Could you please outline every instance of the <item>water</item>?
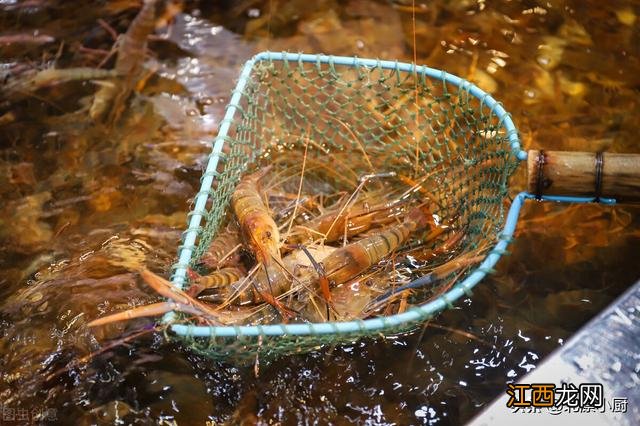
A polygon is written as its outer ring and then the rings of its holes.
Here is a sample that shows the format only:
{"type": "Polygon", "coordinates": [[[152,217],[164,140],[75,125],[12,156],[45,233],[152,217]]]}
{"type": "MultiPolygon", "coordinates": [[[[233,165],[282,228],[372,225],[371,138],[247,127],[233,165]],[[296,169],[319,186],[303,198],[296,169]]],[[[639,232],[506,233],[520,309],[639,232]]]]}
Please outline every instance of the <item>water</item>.
{"type": "MultiPolygon", "coordinates": [[[[472,295],[412,335],[387,341],[365,342],[287,358],[259,368],[237,368],[200,358],[151,331],[121,343],[110,340],[145,329],[151,319],[92,331],[83,325],[107,311],[158,300],[130,271],[143,265],[160,272],[173,262],[178,239],[215,130],[243,61],[263,49],[330,53],[411,61],[413,41],[410,2],[320,1],[188,3],[169,30],[159,28],[147,65],[156,71],[140,97],[126,113],[124,122],[111,130],[92,124],[83,108],[96,88],[89,82],[58,85],[18,100],[5,99],[0,105],[0,401],[15,414],[51,422],[118,423],[233,421],[243,419],[268,423],[457,424],[465,421],[538,363],[640,276],[635,256],[639,247],[640,225],[637,207],[568,206],[530,203],[525,207],[511,255],[500,261],[497,273],[484,281],[472,295]]],[[[640,11],[633,2],[596,3],[572,2],[417,2],[416,39],[418,61],[469,78],[501,100],[516,121],[527,148],[637,152],[634,141],[639,129],[640,11]]],[[[0,44],[2,78],[37,65],[96,66],[113,41],[98,18],[124,33],[136,6],[123,1],[70,7],[68,2],[39,0],[25,3],[0,2],[0,20],[4,34],[45,34],[56,41],[0,44]]],[[[522,175],[512,180],[514,191],[523,185],[522,175]]]]}

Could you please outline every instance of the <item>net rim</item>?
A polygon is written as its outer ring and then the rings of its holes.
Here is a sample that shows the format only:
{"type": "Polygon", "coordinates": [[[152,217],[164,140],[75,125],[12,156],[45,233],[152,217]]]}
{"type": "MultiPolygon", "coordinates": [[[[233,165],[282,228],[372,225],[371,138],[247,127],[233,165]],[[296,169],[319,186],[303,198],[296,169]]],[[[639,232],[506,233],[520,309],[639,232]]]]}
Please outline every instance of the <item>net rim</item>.
{"type": "MultiPolygon", "coordinates": [[[[467,92],[476,98],[498,118],[501,127],[505,129],[513,155],[519,161],[527,160],[527,152],[521,148],[517,130],[510,115],[496,99],[472,83],[455,75],[439,69],[402,62],[328,55],[280,52],[261,52],[246,62],[242,70],[216,137],[190,217],[187,230],[183,233],[183,243],[179,249],[178,262],[174,265],[171,283],[183,290],[188,266],[194,251],[196,238],[202,221],[208,196],[228,133],[252,70],[257,63],[265,61],[278,61],[328,65],[332,70],[335,65],[358,68],[392,70],[404,73],[420,74],[428,78],[438,79],[467,92]]],[[[525,199],[534,197],[523,191],[515,197],[510,207],[504,227],[496,243],[480,264],[462,281],[456,284],[447,292],[432,301],[411,308],[403,313],[362,320],[335,322],[259,325],[253,326],[202,326],[175,323],[176,317],[175,312],[166,313],[161,321],[174,333],[183,337],[203,337],[306,336],[337,334],[370,333],[413,323],[422,322],[449,307],[464,295],[470,295],[472,290],[492,269],[502,256],[513,236],[519,213],[525,199]]],[[[564,198],[568,201],[589,201],[572,197],[545,197],[545,199],[564,198]]]]}

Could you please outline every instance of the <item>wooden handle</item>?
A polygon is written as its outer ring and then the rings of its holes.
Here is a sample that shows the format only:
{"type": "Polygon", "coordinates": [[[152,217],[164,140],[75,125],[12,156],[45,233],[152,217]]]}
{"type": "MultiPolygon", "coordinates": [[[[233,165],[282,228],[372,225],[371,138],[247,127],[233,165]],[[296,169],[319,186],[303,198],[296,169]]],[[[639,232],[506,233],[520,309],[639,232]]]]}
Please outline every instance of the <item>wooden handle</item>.
{"type": "Polygon", "coordinates": [[[529,150],[528,155],[528,191],[537,195],[561,195],[592,196],[606,198],[614,198],[618,201],[625,202],[640,202],[640,154],[630,154],[574,152],[529,150]]]}

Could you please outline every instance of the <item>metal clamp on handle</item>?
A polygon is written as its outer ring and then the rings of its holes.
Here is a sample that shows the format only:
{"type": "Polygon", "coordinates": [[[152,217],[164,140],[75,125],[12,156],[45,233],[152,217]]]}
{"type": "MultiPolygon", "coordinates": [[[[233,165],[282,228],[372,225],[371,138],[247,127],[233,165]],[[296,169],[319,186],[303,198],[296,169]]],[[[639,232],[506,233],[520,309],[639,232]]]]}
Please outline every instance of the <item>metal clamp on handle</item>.
{"type": "Polygon", "coordinates": [[[595,197],[594,202],[599,202],[602,194],[602,185],[604,165],[604,152],[597,152],[595,158],[595,188],[594,195],[595,197]]]}
{"type": "Polygon", "coordinates": [[[543,190],[550,185],[551,182],[544,177],[544,166],[547,162],[546,159],[545,152],[541,149],[536,157],[537,172],[536,173],[536,186],[535,195],[537,200],[542,200],[543,190]]]}
{"type": "Polygon", "coordinates": [[[594,197],[594,201],[601,202],[606,198],[614,198],[619,202],[635,202],[640,201],[640,155],[634,154],[627,154],[607,153],[605,162],[605,154],[601,152],[596,153],[531,150],[528,154],[528,191],[540,199],[543,195],[587,197],[594,197]]]}

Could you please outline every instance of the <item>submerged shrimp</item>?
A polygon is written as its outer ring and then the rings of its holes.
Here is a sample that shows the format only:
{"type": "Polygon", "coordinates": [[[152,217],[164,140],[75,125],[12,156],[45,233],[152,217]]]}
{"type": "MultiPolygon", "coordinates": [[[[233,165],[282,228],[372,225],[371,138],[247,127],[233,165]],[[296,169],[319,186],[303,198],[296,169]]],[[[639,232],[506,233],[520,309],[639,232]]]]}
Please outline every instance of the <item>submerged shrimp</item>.
{"type": "Polygon", "coordinates": [[[9,82],[4,88],[10,95],[13,100],[20,96],[25,96],[39,89],[71,81],[75,81],[98,80],[117,77],[118,73],[117,70],[106,70],[82,67],[77,68],[68,68],[64,69],[48,68],[32,73],[28,73],[28,75],[17,80],[9,82]]]}
{"type": "MultiPolygon", "coordinates": [[[[335,249],[319,262],[321,271],[314,269],[308,269],[306,277],[300,279],[307,282],[317,282],[326,300],[330,303],[336,319],[351,319],[357,316],[376,295],[375,291],[360,283],[344,284],[367,270],[379,262],[385,257],[403,245],[414,232],[426,227],[432,223],[432,216],[426,207],[416,207],[409,212],[402,223],[391,227],[379,233],[365,238],[341,248],[335,249]]],[[[328,309],[325,315],[315,307],[307,306],[304,311],[307,318],[313,321],[327,320],[331,316],[328,309]]]]}
{"type": "MultiPolygon", "coordinates": [[[[332,305],[331,313],[325,314],[321,311],[307,306],[304,312],[307,319],[316,322],[324,322],[332,319],[342,321],[370,317],[386,307],[385,316],[394,312],[390,305],[397,302],[396,312],[403,312],[408,307],[408,298],[410,294],[422,288],[440,285],[439,289],[433,294],[432,298],[437,297],[447,291],[452,283],[457,281],[465,268],[478,263],[484,259],[483,252],[486,247],[482,246],[472,251],[434,267],[426,274],[405,284],[390,288],[388,271],[381,269],[364,276],[358,276],[331,289],[332,305]],[[455,278],[450,278],[454,274],[458,274],[455,278]],[[449,279],[449,284],[445,283],[449,279]]],[[[461,233],[455,233],[448,239],[446,244],[452,245],[458,244],[461,233]]]]}
{"type": "Polygon", "coordinates": [[[155,28],[155,16],[156,0],[145,0],[141,9],[132,22],[125,34],[118,40],[117,57],[114,70],[123,78],[114,79],[102,85],[95,95],[89,113],[94,120],[100,120],[107,116],[107,122],[114,123],[118,120],[124,108],[124,104],[134,89],[139,80],[147,44],[147,37],[155,28]]]}
{"type": "Polygon", "coordinates": [[[585,75],[589,81],[598,85],[601,86],[604,91],[608,93],[613,94],[620,92],[625,86],[625,82],[623,81],[611,79],[606,77],[601,74],[594,72],[589,72],[585,74],[585,75]]]}

